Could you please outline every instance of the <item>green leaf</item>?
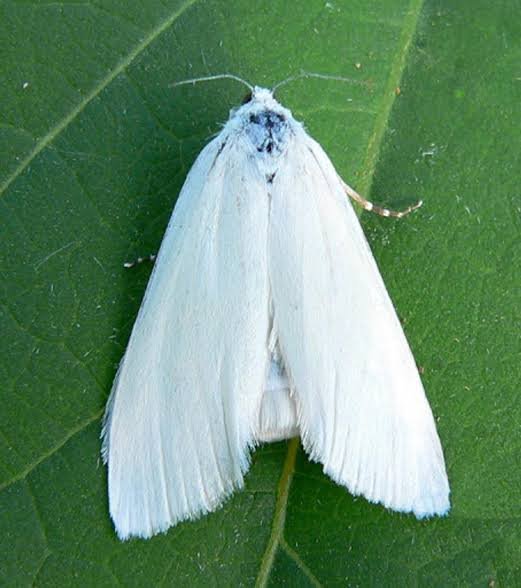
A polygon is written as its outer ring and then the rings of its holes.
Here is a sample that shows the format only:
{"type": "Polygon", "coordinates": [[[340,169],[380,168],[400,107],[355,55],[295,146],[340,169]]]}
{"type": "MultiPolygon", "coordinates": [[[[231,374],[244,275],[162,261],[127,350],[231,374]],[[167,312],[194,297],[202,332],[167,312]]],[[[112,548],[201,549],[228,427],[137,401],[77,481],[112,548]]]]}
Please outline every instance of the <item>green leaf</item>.
{"type": "Polygon", "coordinates": [[[0,502],[0,583],[8,585],[55,585],[296,586],[514,586],[521,567],[521,491],[518,383],[521,379],[521,272],[520,116],[521,112],[521,13],[517,3],[400,0],[276,2],[77,1],[62,2],[4,2],[0,27],[2,95],[0,106],[1,323],[0,502]],[[351,496],[308,461],[296,441],[265,446],[255,452],[245,488],[217,512],[147,541],[118,542],[108,517],[105,470],[99,463],[100,418],[147,281],[149,267],[125,272],[122,262],[157,249],[184,177],[197,154],[242,97],[245,89],[230,80],[171,89],[172,81],[229,71],[260,85],[271,85],[302,70],[348,76],[359,84],[307,79],[283,86],[279,98],[323,145],[345,180],[378,202],[397,207],[422,197],[424,208],[399,222],[363,213],[363,224],[420,366],[445,450],[454,506],[448,518],[420,522],[351,496]]]}

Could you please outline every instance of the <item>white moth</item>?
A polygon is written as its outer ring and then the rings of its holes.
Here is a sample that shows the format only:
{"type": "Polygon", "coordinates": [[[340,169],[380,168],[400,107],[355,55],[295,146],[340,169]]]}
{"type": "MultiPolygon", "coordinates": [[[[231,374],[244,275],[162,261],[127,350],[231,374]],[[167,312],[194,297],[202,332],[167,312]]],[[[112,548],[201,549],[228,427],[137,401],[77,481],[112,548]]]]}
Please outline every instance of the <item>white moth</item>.
{"type": "Polygon", "coordinates": [[[108,465],[109,505],[116,530],[121,540],[134,536],[147,538],[180,522],[217,509],[234,490],[242,487],[250,461],[250,451],[260,443],[299,435],[310,459],[323,463],[324,472],[352,493],[397,511],[414,513],[418,518],[446,514],[450,508],[448,483],[440,441],[411,351],[356,215],[345,194],[362,199],[343,183],[323,149],[273,96],[273,92],[255,86],[247,103],[232,111],[224,129],[202,150],[188,175],[168,227],[107,406],[103,431],[103,456],[108,465]]]}

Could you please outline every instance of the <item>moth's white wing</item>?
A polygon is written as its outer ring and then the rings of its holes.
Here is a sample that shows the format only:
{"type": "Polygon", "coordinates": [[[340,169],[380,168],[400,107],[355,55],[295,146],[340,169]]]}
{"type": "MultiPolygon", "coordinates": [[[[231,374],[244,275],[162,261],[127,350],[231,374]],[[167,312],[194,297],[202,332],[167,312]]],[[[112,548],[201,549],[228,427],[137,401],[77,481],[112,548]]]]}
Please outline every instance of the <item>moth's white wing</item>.
{"type": "Polygon", "coordinates": [[[180,521],[213,510],[236,488],[241,486],[249,461],[249,447],[253,442],[252,424],[257,415],[268,363],[266,343],[268,329],[267,239],[268,205],[265,183],[241,147],[230,141],[224,145],[218,137],[203,150],[189,174],[166,233],[107,408],[104,437],[104,454],[108,462],[110,512],[119,536],[123,539],[133,535],[148,537],[180,521]]]}
{"type": "Polygon", "coordinates": [[[432,415],[411,353],[400,324],[360,225],[331,163],[319,145],[306,135],[300,135],[274,180],[269,237],[269,264],[275,324],[281,350],[294,390],[303,445],[313,459],[323,463],[325,472],[352,492],[396,510],[412,512],[419,517],[446,513],[449,508],[449,490],[442,451],[432,415]]]}

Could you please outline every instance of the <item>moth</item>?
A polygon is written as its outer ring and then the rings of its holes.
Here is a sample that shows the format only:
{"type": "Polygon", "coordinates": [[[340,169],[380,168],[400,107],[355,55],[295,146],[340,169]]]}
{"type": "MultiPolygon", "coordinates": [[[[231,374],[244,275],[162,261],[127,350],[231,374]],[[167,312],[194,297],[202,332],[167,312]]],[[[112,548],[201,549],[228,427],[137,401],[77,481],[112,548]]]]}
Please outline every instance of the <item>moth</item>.
{"type": "Polygon", "coordinates": [[[410,512],[420,518],[449,512],[449,488],[442,448],[413,356],[357,217],[346,195],[386,216],[402,216],[411,209],[398,213],[374,207],[343,182],[323,149],[274,97],[273,91],[251,86],[245,103],[232,111],[224,128],[200,153],[188,174],[167,229],[107,405],[102,434],[102,454],[107,465],[110,513],[119,538],[150,537],[185,519],[194,519],[219,507],[236,490],[243,486],[252,451],[258,444],[298,436],[310,459],[321,463],[326,474],[349,491],[395,511],[410,512]]]}

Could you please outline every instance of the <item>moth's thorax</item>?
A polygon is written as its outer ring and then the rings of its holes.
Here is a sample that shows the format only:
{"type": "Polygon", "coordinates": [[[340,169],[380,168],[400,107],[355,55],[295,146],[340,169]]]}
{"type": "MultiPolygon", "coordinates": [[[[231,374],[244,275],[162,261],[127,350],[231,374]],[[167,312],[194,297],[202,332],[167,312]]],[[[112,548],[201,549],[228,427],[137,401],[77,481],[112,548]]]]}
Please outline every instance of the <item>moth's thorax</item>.
{"type": "Polygon", "coordinates": [[[266,89],[255,87],[250,100],[238,109],[231,113],[230,122],[235,128],[236,132],[243,134],[251,144],[256,154],[264,159],[277,159],[286,149],[289,137],[298,124],[293,118],[291,112],[276,101],[270,91],[266,89]]]}
{"type": "Polygon", "coordinates": [[[288,121],[284,115],[272,110],[265,109],[257,112],[251,112],[246,120],[245,131],[251,142],[258,152],[273,157],[278,156],[283,151],[287,141],[288,121]]]}

